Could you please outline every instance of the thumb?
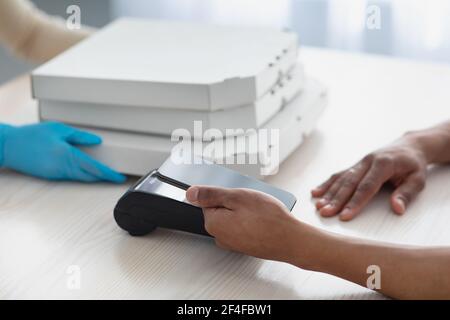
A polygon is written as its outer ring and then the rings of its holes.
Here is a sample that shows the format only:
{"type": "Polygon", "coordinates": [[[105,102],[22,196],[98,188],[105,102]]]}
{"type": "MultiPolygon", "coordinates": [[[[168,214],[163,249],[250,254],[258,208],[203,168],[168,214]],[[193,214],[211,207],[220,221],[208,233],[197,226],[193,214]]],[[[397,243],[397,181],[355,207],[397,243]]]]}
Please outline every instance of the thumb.
{"type": "Polygon", "coordinates": [[[425,177],[423,173],[419,172],[411,174],[404,181],[393,193],[391,197],[391,206],[394,212],[400,215],[404,213],[408,205],[417,195],[425,186],[425,177]]]}
{"type": "Polygon", "coordinates": [[[218,207],[222,207],[231,209],[235,201],[236,191],[232,189],[218,187],[204,186],[192,186],[187,190],[186,195],[186,199],[191,203],[197,206],[204,208],[218,207]]]}
{"type": "Polygon", "coordinates": [[[98,136],[88,132],[76,129],[73,129],[73,131],[68,137],[67,135],[66,141],[71,144],[78,145],[83,145],[88,146],[101,144],[102,143],[102,139],[98,136]]]}

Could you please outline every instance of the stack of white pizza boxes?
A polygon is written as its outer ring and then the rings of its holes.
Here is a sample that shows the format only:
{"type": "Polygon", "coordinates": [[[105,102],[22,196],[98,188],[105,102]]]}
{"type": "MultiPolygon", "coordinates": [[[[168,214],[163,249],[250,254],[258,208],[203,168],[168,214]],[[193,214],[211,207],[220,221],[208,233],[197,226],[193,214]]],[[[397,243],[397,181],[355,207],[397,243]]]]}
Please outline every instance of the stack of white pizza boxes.
{"type": "Polygon", "coordinates": [[[296,35],[292,32],[261,28],[218,26],[182,22],[129,19],[119,19],[32,72],[33,95],[39,102],[40,121],[58,121],[90,131],[102,137],[103,143],[99,146],[83,148],[85,152],[121,172],[134,175],[142,175],[159,166],[171,154],[181,161],[202,157],[252,176],[260,177],[276,172],[280,163],[301,144],[303,139],[312,129],[326,102],[326,92],[321,84],[305,75],[303,67],[298,61],[298,44],[296,35]]]}

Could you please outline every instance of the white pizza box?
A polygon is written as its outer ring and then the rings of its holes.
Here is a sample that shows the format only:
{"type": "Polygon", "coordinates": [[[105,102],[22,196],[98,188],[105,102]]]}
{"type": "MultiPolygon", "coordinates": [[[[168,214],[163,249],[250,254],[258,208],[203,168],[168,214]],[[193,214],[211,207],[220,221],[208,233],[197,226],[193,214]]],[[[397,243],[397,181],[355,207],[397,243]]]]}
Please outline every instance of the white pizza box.
{"type": "MultiPolygon", "coordinates": [[[[135,106],[111,105],[50,100],[39,100],[39,114],[41,120],[64,122],[73,125],[91,126],[98,128],[166,135],[171,135],[174,130],[182,128],[195,133],[194,126],[195,121],[201,121],[202,131],[213,128],[220,131],[228,136],[240,134],[238,129],[258,128],[274,116],[283,106],[292,100],[300,92],[304,85],[304,74],[302,66],[297,66],[295,70],[278,83],[268,92],[254,103],[246,106],[214,111],[206,111],[166,108],[151,108],[135,106]]],[[[192,136],[197,139],[204,137],[202,132],[200,137],[196,135],[192,136]]]]}
{"type": "Polygon", "coordinates": [[[196,157],[203,157],[216,163],[222,164],[250,176],[260,178],[276,172],[279,164],[283,162],[302,142],[304,138],[312,131],[320,115],[327,103],[327,95],[326,90],[318,81],[308,78],[306,82],[305,90],[299,95],[271,120],[261,128],[244,136],[227,138],[223,141],[216,140],[209,142],[197,140],[190,145],[186,137],[177,141],[172,141],[170,137],[124,132],[112,130],[104,130],[85,127],[79,127],[102,136],[103,144],[99,146],[81,148],[86,152],[100,161],[123,173],[133,175],[144,175],[154,168],[158,168],[170,155],[183,159],[190,152],[196,157]],[[264,143],[261,132],[266,132],[269,137],[264,143]],[[223,147],[229,142],[234,143],[234,148],[223,147]],[[244,164],[238,164],[238,159],[248,158],[244,164]],[[279,140],[275,139],[275,132],[279,132],[279,140]],[[249,163],[250,159],[257,159],[257,163],[249,163]],[[249,145],[249,141],[253,142],[258,141],[249,145]],[[188,144],[191,148],[185,148],[188,144]],[[271,129],[275,129],[272,133],[271,129]]]}
{"type": "Polygon", "coordinates": [[[296,64],[298,45],[297,36],[292,32],[260,27],[215,26],[201,23],[124,18],[115,21],[65,52],[34,70],[31,75],[33,96],[37,99],[124,105],[143,106],[198,110],[215,110],[251,104],[266,93],[285,74],[296,64]]]}

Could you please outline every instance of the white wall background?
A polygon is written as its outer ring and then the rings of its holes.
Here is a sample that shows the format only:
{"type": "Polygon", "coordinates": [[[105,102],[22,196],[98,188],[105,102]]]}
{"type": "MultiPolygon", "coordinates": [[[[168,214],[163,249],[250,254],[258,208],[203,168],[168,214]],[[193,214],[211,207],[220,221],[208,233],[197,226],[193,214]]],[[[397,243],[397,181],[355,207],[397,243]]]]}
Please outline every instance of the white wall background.
{"type": "MultiPolygon", "coordinates": [[[[33,0],[41,8],[53,14],[65,15],[65,8],[70,4],[79,4],[82,10],[82,22],[90,25],[101,26],[113,19],[123,16],[130,16],[150,18],[192,20],[220,24],[272,26],[278,28],[288,27],[298,33],[302,44],[308,45],[374,53],[417,59],[450,62],[450,0],[94,0],[33,0]],[[369,30],[366,26],[366,8],[371,5],[379,6],[381,15],[381,29],[369,30]]],[[[32,66],[8,56],[0,47],[0,82],[27,70],[32,66]]]]}

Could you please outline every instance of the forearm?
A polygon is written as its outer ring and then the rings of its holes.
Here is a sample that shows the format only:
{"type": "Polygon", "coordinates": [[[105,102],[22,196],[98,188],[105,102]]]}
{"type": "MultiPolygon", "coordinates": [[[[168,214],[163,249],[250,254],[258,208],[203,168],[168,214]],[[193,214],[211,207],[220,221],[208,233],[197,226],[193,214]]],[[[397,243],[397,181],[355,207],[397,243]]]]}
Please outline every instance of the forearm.
{"type": "Polygon", "coordinates": [[[450,163],[450,120],[443,123],[428,129],[417,131],[413,131],[406,134],[404,138],[408,140],[412,143],[417,146],[417,148],[423,152],[429,164],[450,163]]]}
{"type": "Polygon", "coordinates": [[[57,55],[86,37],[90,34],[91,30],[84,28],[80,30],[70,30],[66,28],[65,23],[63,19],[50,16],[36,8],[29,1],[19,0],[12,1],[4,0],[0,0],[0,41],[4,44],[17,55],[35,62],[43,62],[48,60],[57,55]]]}
{"type": "Polygon", "coordinates": [[[301,224],[297,233],[297,244],[301,242],[301,246],[295,246],[294,258],[289,262],[302,268],[334,275],[366,287],[368,278],[372,273],[367,271],[369,266],[379,267],[380,273],[380,287],[378,291],[392,298],[407,299],[450,299],[450,252],[450,248],[431,248],[411,247],[387,244],[343,236],[327,232],[305,225],[301,224]]]}

